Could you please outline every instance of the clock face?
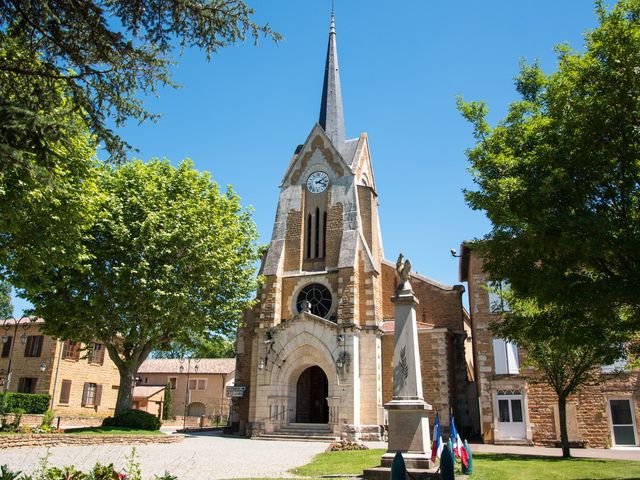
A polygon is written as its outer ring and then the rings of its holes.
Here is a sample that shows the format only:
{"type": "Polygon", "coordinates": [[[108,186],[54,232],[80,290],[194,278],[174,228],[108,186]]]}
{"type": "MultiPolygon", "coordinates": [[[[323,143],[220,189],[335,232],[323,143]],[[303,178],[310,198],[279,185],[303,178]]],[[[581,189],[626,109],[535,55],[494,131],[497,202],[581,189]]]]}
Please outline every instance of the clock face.
{"type": "Polygon", "coordinates": [[[312,193],[319,193],[324,192],[327,188],[329,183],[329,179],[328,175],[324,172],[320,171],[316,171],[309,176],[307,180],[307,186],[308,190],[312,193]]]}

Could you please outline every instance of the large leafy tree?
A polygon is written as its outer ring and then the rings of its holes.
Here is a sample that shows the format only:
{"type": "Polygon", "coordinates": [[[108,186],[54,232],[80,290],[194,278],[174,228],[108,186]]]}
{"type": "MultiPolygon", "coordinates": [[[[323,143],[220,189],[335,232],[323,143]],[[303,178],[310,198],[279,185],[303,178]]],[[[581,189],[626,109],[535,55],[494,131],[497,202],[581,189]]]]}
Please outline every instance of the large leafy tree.
{"type": "MultiPolygon", "coordinates": [[[[0,276],[4,276],[17,288],[31,288],[55,269],[76,263],[87,256],[81,241],[87,229],[92,224],[98,195],[95,189],[96,141],[89,133],[82,115],[75,111],[59,80],[43,77],[22,78],[18,74],[0,70],[0,276]]],[[[20,64],[23,68],[35,70],[43,68],[42,63],[15,40],[10,39],[0,33],[0,65],[9,57],[20,64]]]]}
{"type": "Polygon", "coordinates": [[[235,330],[236,322],[255,288],[254,264],[257,258],[256,229],[249,212],[241,208],[238,197],[230,190],[223,194],[207,174],[195,171],[190,161],[182,162],[176,169],[166,161],[154,160],[148,163],[134,161],[118,167],[104,166],[97,177],[102,207],[82,244],[89,255],[80,267],[52,270],[41,281],[42,289],[27,291],[27,297],[35,306],[36,313],[47,320],[45,326],[48,332],[62,338],[71,338],[87,342],[94,340],[102,341],[120,373],[120,385],[115,414],[130,408],[133,383],[139,366],[154,349],[161,349],[172,342],[188,346],[191,337],[205,331],[227,335],[235,330]]]}
{"type": "MultiPolygon", "coordinates": [[[[176,55],[184,48],[197,47],[209,57],[220,49],[243,40],[248,36],[256,42],[261,35],[277,40],[281,37],[266,24],[260,25],[253,21],[254,12],[243,0],[176,0],[165,2],[146,0],[89,0],[77,1],[55,0],[7,0],[0,3],[0,42],[17,43],[29,58],[39,58],[39,64],[23,63],[19,55],[6,55],[0,58],[0,74],[11,74],[10,81],[17,94],[12,98],[0,97],[0,118],[10,118],[22,125],[25,121],[40,123],[50,121],[42,113],[48,99],[47,92],[32,97],[24,86],[35,80],[59,83],[70,100],[71,108],[67,109],[68,117],[58,119],[57,127],[74,121],[74,115],[80,113],[93,134],[116,158],[124,158],[126,145],[110,127],[122,125],[127,119],[140,121],[156,117],[144,108],[143,97],[154,93],[159,85],[172,85],[170,69],[176,55]]],[[[4,148],[19,152],[47,143],[50,133],[47,129],[29,128],[26,136],[10,137],[4,148]]],[[[14,126],[0,122],[0,129],[13,130],[14,126]]],[[[9,161],[10,157],[0,155],[0,162],[9,161]]]]}
{"type": "Polygon", "coordinates": [[[610,10],[600,1],[595,2],[599,26],[585,35],[585,49],[582,54],[564,46],[557,47],[558,67],[556,72],[546,75],[537,64],[523,65],[515,84],[522,99],[511,104],[507,116],[493,129],[486,122],[487,106],[481,102],[459,102],[460,111],[473,124],[477,144],[467,152],[477,190],[465,192],[466,200],[473,209],[485,211],[492,224],[492,231],[475,246],[484,257],[486,269],[494,279],[507,279],[520,298],[534,298],[539,305],[554,304],[572,310],[586,310],[589,317],[609,321],[611,312],[617,312],[616,328],[632,335],[640,326],[640,188],[640,0],[621,0],[610,10]]]}

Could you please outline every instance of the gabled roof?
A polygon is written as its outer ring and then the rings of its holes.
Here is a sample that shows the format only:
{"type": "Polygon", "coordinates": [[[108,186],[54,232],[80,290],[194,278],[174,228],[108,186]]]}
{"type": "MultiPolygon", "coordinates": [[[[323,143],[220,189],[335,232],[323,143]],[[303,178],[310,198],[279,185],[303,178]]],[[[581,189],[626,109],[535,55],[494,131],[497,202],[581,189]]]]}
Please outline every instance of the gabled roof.
{"type": "Polygon", "coordinates": [[[167,387],[163,386],[135,386],[133,390],[133,398],[148,398],[162,391],[167,387]]]}
{"type": "MultiPolygon", "coordinates": [[[[216,359],[211,359],[205,358],[203,359],[191,359],[190,368],[190,373],[194,375],[196,366],[198,367],[197,374],[228,374],[234,372],[236,363],[234,358],[216,359]]],[[[186,373],[187,365],[186,361],[183,362],[179,359],[146,359],[138,369],[138,373],[172,373],[170,374],[186,373]],[[179,371],[182,365],[184,372],[179,371]]]]}
{"type": "MultiPolygon", "coordinates": [[[[423,281],[443,290],[447,290],[448,291],[457,289],[455,286],[444,284],[428,277],[421,275],[414,271],[409,274],[413,277],[423,281]]],[[[390,261],[386,259],[382,259],[382,263],[395,269],[395,263],[390,261]]]]}
{"type": "MultiPolygon", "coordinates": [[[[297,153],[293,155],[279,186],[283,187],[298,165],[299,169],[304,166],[305,157],[312,154],[318,147],[322,150],[327,150],[336,154],[331,154],[346,173],[353,173],[352,168],[353,157],[346,159],[331,139],[320,125],[316,123],[310,132],[302,147],[299,146],[296,150],[297,153]],[[329,144],[324,147],[319,146],[322,144],[329,144]],[[318,140],[318,136],[323,137],[318,140]]],[[[349,141],[357,144],[359,139],[349,141]]]]}

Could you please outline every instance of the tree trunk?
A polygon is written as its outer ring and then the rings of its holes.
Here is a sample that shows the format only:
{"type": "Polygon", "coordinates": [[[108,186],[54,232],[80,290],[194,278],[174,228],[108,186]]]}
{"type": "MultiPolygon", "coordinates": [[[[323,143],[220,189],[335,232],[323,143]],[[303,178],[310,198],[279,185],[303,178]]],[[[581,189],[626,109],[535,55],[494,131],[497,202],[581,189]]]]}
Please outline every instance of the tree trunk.
{"type": "Polygon", "coordinates": [[[558,396],[559,423],[560,425],[560,435],[562,450],[562,454],[563,458],[571,458],[569,443],[566,419],[566,397],[562,396],[558,396]]]}
{"type": "Polygon", "coordinates": [[[111,359],[119,370],[120,378],[120,382],[114,415],[115,417],[124,411],[132,408],[133,388],[135,387],[137,372],[140,366],[149,355],[152,350],[152,344],[146,343],[135,350],[126,360],[120,357],[117,346],[112,343],[105,342],[105,346],[111,359]]]}
{"type": "Polygon", "coordinates": [[[114,415],[117,416],[126,410],[132,409],[133,390],[136,380],[137,368],[133,368],[126,366],[119,367],[120,378],[120,382],[114,415]]]}

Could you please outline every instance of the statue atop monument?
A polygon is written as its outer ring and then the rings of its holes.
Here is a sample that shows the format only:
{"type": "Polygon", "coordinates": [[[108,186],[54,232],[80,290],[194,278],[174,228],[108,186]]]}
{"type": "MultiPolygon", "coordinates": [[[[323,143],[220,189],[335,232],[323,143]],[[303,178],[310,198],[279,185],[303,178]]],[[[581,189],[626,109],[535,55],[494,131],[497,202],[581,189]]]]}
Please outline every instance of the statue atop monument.
{"type": "Polygon", "coordinates": [[[403,262],[404,257],[402,253],[400,253],[397,260],[396,265],[396,271],[399,281],[397,288],[397,292],[404,291],[411,291],[411,287],[409,281],[410,274],[411,270],[411,262],[407,259],[403,262]]]}

